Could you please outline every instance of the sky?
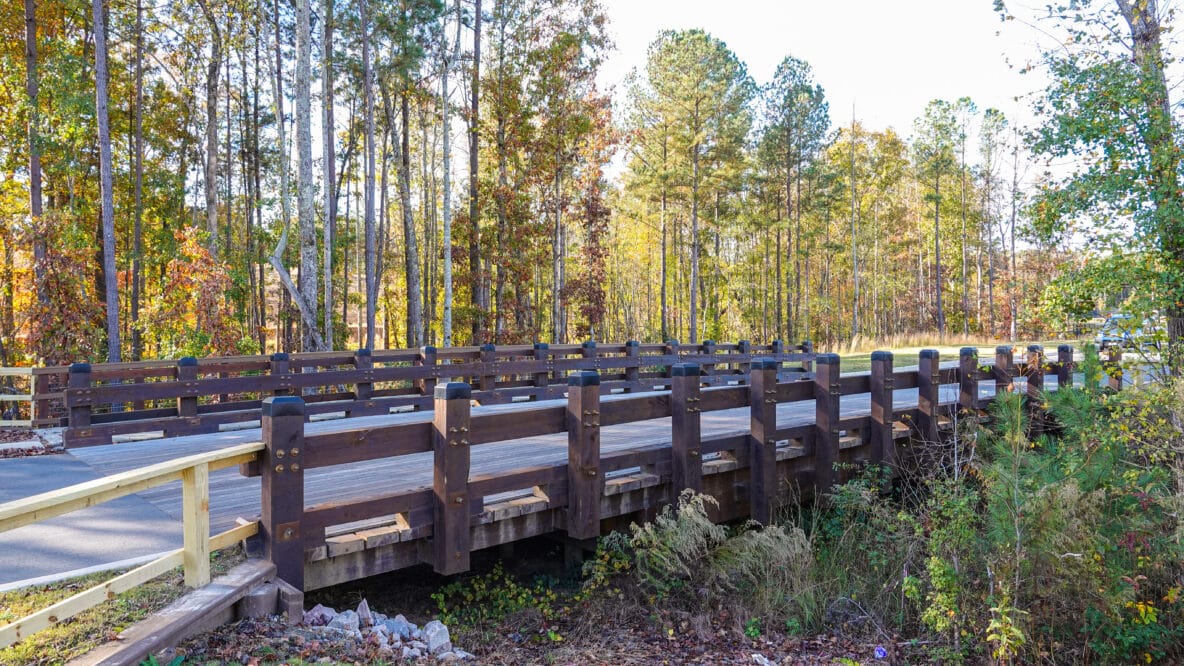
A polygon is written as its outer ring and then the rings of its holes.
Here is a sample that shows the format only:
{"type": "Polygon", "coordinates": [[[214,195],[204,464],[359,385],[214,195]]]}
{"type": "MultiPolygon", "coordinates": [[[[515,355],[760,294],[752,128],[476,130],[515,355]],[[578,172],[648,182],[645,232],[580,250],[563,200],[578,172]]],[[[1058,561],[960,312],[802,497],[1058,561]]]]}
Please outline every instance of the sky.
{"type": "Polygon", "coordinates": [[[748,67],[749,74],[759,85],[769,81],[779,62],[788,54],[809,62],[826,93],[833,125],[849,124],[853,113],[867,129],[878,130],[892,127],[905,136],[911,135],[913,122],[931,99],[955,100],[968,95],[981,110],[993,106],[1024,125],[1031,119],[1028,101],[1015,99],[1044,88],[1039,73],[1020,74],[1018,70],[1037,53],[1032,30],[1014,22],[1002,22],[988,0],[831,0],[827,2],[795,0],[601,0],[610,20],[609,30],[617,46],[603,64],[599,80],[601,88],[615,85],[620,100],[623,80],[632,68],[644,69],[647,48],[661,29],[701,28],[725,42],[748,67]]]}

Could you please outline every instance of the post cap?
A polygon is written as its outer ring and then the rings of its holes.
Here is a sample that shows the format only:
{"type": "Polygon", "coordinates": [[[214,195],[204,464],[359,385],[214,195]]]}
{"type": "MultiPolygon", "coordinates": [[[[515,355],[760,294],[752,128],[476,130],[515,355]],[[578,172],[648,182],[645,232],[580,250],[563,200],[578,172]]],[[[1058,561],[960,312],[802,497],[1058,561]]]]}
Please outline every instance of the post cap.
{"type": "Polygon", "coordinates": [[[1001,345],[996,347],[996,354],[1010,354],[1012,351],[1012,347],[1008,345],[1001,345]]]}
{"type": "Polygon", "coordinates": [[[497,347],[491,343],[487,343],[480,346],[480,351],[484,352],[495,351],[497,347]]]}
{"type": "Polygon", "coordinates": [[[294,416],[305,416],[305,403],[303,399],[298,396],[275,396],[264,399],[262,405],[262,415],[269,417],[294,416]]]}
{"type": "Polygon", "coordinates": [[[600,383],[600,376],[598,372],[594,370],[582,370],[568,375],[567,382],[569,386],[585,387],[588,386],[598,386],[600,383]]]}
{"type": "Polygon", "coordinates": [[[881,350],[871,352],[871,361],[884,361],[889,362],[893,361],[894,357],[893,353],[890,351],[886,351],[881,350]]]}
{"type": "Polygon", "coordinates": [[[713,346],[717,343],[713,340],[704,340],[702,343],[703,346],[713,346]]]}
{"type": "Polygon", "coordinates": [[[1029,352],[1038,353],[1043,353],[1043,346],[1038,344],[1031,344],[1027,348],[1029,352]]]}
{"type": "Polygon", "coordinates": [[[274,362],[278,362],[289,361],[290,358],[288,353],[282,352],[278,352],[271,355],[270,360],[274,362]]]}
{"type": "Polygon", "coordinates": [[[666,345],[669,346],[676,347],[680,345],[679,340],[673,338],[666,341],[666,345]]]}
{"type": "Polygon", "coordinates": [[[360,348],[355,351],[356,356],[366,357],[371,356],[371,350],[366,348],[360,348]]]}
{"type": "Polygon", "coordinates": [[[1058,353],[1073,353],[1074,349],[1072,345],[1068,344],[1060,344],[1058,347],[1058,353]]]}
{"type": "Polygon", "coordinates": [[[177,364],[178,366],[185,367],[197,366],[198,363],[196,358],[191,356],[186,356],[178,359],[177,364]]]}
{"type": "Polygon", "coordinates": [[[744,339],[740,339],[742,340],[738,340],[737,344],[739,347],[743,347],[750,346],[751,344],[750,340],[744,339]]]}
{"type": "Polygon", "coordinates": [[[775,370],[779,367],[779,362],[770,358],[759,358],[752,361],[749,367],[753,370],[775,370]]]}
{"type": "Polygon", "coordinates": [[[91,372],[91,364],[83,362],[77,362],[79,363],[74,363],[69,366],[69,373],[87,373],[91,372]]]}
{"type": "Polygon", "coordinates": [[[962,347],[959,352],[960,356],[978,356],[978,351],[976,347],[962,347]]]}
{"type": "Polygon", "coordinates": [[[596,348],[596,342],[592,340],[587,341],[583,342],[581,346],[584,348],[596,348]]]}
{"type": "Polygon", "coordinates": [[[679,363],[673,365],[671,368],[671,375],[676,377],[681,376],[698,376],[702,373],[699,365],[694,363],[679,363]]]}
{"type": "Polygon", "coordinates": [[[922,359],[940,359],[940,354],[937,349],[924,349],[920,351],[919,356],[922,359]]]}
{"type": "Polygon", "coordinates": [[[549,343],[537,342],[532,345],[535,350],[544,350],[549,349],[549,343]]]}
{"type": "Polygon", "coordinates": [[[813,350],[814,345],[813,341],[809,340],[803,340],[801,343],[802,348],[805,350],[813,350]]]}
{"type": "Polygon", "coordinates": [[[421,355],[427,355],[436,354],[438,350],[437,351],[437,347],[430,345],[428,345],[421,347],[421,355]]]}
{"type": "Polygon", "coordinates": [[[463,382],[447,382],[449,383],[439,384],[434,388],[434,399],[440,400],[463,399],[469,399],[471,396],[471,386],[463,382]]]}
{"type": "Polygon", "coordinates": [[[833,353],[818,354],[815,360],[818,364],[827,365],[840,365],[840,355],[833,353]]]}
{"type": "Polygon", "coordinates": [[[626,347],[639,347],[640,345],[639,341],[635,340],[628,340],[625,344],[626,347]]]}

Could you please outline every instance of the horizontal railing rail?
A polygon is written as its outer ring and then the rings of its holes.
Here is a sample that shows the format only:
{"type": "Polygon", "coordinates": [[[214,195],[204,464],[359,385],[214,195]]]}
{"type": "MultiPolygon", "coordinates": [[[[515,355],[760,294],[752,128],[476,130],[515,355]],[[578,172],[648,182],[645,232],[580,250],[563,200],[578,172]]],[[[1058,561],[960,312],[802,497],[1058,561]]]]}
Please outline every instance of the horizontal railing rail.
{"type": "Polygon", "coordinates": [[[0,427],[31,427],[34,422],[34,389],[33,368],[27,367],[0,367],[0,427]],[[15,385],[19,382],[25,383],[24,388],[19,388],[15,385]]]}
{"type": "Polygon", "coordinates": [[[154,560],[45,608],[0,627],[0,648],[6,647],[37,632],[59,623],[151,580],[177,567],[184,567],[185,585],[196,588],[210,583],[210,554],[235,544],[258,533],[259,521],[249,521],[212,537],[209,532],[209,472],[253,462],[263,447],[262,443],[250,443],[180,458],[0,504],[0,532],[13,530],[177,480],[182,482],[183,547],[169,552],[154,560]]]}

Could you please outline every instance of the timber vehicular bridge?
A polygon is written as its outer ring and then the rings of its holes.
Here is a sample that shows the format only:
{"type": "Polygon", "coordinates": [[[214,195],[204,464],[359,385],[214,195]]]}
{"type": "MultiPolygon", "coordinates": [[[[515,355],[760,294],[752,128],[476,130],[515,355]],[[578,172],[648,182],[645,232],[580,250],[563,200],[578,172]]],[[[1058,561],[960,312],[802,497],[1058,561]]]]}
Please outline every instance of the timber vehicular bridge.
{"type": "MultiPolygon", "coordinates": [[[[258,535],[265,554],[254,572],[223,590],[218,613],[258,581],[278,577],[290,611],[299,606],[298,593],[424,563],[445,575],[467,571],[471,552],[554,532],[582,541],[651,514],[687,488],[714,496],[716,522],[748,517],[766,523],[789,498],[824,491],[841,478],[842,463],[895,464],[917,443],[940,442],[954,433],[959,419],[976,418],[999,391],[1021,390],[1032,396],[1073,383],[1073,348],[1062,344],[1052,360],[1035,344],[1015,359],[1012,347],[998,347],[992,363],[981,363],[975,348],[963,349],[955,364],[943,364],[937,350],[922,350],[915,367],[897,370],[891,352],[873,353],[870,372],[842,375],[838,355],[814,353],[811,345],[659,344],[525,346],[319,353],[69,367],[36,404],[38,420],[53,420],[54,401],[64,406],[65,441],[71,452],[107,475],[96,480],[0,505],[0,533],[135,492],[183,520],[184,546],[119,578],[0,628],[2,647],[179,565],[184,567],[187,585],[210,590],[209,552],[258,535]],[[162,439],[142,440],[146,433],[164,434],[162,439]]],[[[124,647],[139,656],[183,634],[156,629],[153,637],[124,647]]],[[[1112,388],[1122,386],[1116,357],[1108,369],[1112,388]]]]}

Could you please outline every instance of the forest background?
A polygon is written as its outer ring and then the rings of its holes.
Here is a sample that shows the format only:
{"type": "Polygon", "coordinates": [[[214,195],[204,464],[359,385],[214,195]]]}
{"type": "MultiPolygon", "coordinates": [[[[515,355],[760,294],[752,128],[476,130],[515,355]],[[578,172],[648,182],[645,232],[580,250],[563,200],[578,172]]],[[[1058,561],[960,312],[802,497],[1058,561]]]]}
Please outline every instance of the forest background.
{"type": "MultiPolygon", "coordinates": [[[[1049,75],[1048,89],[1032,102],[1038,126],[1026,128],[968,98],[930,101],[907,131],[872,127],[832,109],[808,62],[787,54],[769,81],[756,81],[727,45],[704,30],[667,30],[655,36],[645,60],[616,91],[599,89],[596,76],[613,44],[604,7],[596,0],[167,0],[26,0],[0,7],[0,365],[351,348],[584,340],[813,340],[822,348],[911,334],[1012,339],[1078,331],[1083,318],[1111,307],[1157,312],[1175,302],[1155,278],[1171,263],[1155,230],[1156,205],[1129,182],[1149,182],[1147,138],[1146,79],[1127,9],[1148,13],[1167,35],[1174,9],[1147,2],[1071,2],[1022,20],[1060,40],[1036,66],[1049,75]]],[[[1166,47],[1156,57],[1160,79],[1171,64],[1166,47]]],[[[1177,143],[1165,87],[1170,145],[1177,143]]],[[[999,20],[1017,20],[1000,2],[999,20]]]]}

